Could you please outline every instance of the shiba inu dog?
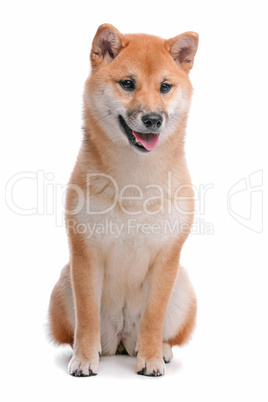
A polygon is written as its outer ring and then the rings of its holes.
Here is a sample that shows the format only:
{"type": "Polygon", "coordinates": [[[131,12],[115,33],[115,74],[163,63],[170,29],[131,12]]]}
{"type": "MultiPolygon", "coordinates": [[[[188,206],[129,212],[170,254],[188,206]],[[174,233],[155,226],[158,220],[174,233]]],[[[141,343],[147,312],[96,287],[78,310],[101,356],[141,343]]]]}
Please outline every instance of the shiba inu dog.
{"type": "Polygon", "coordinates": [[[113,355],[117,353],[126,353],[132,356],[137,355],[137,373],[149,376],[157,376],[165,374],[165,364],[172,359],[172,347],[187,342],[194,328],[197,306],[195,293],[185,270],[179,263],[182,247],[190,231],[194,209],[193,191],[185,159],[184,146],[185,129],[192,93],[192,87],[188,75],[193,65],[198,45],[198,33],[188,32],[167,40],[146,34],[122,34],[112,25],[102,24],[94,37],[90,56],[92,71],[85,85],[84,96],[84,133],[80,152],[68,188],[66,202],[66,224],[69,241],[70,261],[63,269],[60,278],[52,292],[49,309],[50,329],[54,341],[60,344],[69,343],[75,350],[68,369],[73,376],[90,376],[97,375],[100,355],[113,355]]]}

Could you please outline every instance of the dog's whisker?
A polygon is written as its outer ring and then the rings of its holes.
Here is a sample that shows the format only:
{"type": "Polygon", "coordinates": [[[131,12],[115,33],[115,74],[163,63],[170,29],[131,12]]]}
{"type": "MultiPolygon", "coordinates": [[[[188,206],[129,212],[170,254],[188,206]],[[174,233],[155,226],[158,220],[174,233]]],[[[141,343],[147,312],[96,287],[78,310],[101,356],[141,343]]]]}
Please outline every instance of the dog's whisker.
{"type": "MultiPolygon", "coordinates": [[[[95,120],[91,121],[91,126],[93,126],[94,127],[98,122],[111,115],[112,113],[110,109],[107,113],[101,117],[97,120],[95,120]]],[[[88,139],[89,133],[86,127],[87,126],[83,126],[82,128],[84,132],[85,136],[84,141],[87,141],[88,139]]],[[[88,113],[88,114],[90,117],[94,117],[94,114],[92,113],[88,113]]]]}
{"type": "Polygon", "coordinates": [[[108,113],[103,116],[96,121],[97,122],[98,122],[103,119],[112,114],[112,113],[109,109],[108,113]]]}

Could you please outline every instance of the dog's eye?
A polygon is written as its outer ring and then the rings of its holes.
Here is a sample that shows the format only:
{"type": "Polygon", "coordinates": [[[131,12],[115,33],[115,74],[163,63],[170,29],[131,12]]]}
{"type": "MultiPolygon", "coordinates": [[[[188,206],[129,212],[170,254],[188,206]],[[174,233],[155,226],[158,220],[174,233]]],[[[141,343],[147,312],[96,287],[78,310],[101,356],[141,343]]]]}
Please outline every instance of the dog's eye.
{"type": "Polygon", "coordinates": [[[122,88],[126,91],[134,91],[135,87],[135,83],[134,81],[129,79],[124,79],[126,80],[121,80],[119,83],[122,88]]]}
{"type": "Polygon", "coordinates": [[[172,85],[166,82],[163,82],[160,87],[160,92],[163,93],[167,93],[171,90],[172,86],[172,85]]]}

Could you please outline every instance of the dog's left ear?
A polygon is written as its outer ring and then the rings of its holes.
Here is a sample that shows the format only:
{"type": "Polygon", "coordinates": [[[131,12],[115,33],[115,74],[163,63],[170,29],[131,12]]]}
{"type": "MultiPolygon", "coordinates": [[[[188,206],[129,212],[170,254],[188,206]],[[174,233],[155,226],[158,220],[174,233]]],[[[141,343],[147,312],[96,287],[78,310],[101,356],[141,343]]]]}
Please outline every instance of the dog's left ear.
{"type": "Polygon", "coordinates": [[[98,29],[93,40],[92,47],[90,55],[91,64],[93,68],[99,66],[102,62],[108,63],[112,61],[118,54],[122,48],[126,46],[128,43],[124,37],[113,25],[109,24],[101,24],[98,29]]]}
{"type": "Polygon", "coordinates": [[[194,60],[195,55],[198,47],[199,35],[194,32],[186,32],[173,38],[167,40],[165,44],[166,48],[171,54],[176,64],[180,66],[185,72],[189,73],[193,66],[194,60]]]}

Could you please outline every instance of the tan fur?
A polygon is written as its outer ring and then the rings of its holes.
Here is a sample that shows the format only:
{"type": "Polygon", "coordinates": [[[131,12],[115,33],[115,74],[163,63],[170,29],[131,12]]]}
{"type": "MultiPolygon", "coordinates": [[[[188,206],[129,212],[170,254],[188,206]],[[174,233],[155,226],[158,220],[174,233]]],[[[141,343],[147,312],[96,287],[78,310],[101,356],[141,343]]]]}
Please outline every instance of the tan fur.
{"type": "Polygon", "coordinates": [[[165,371],[163,353],[172,356],[171,346],[180,345],[189,338],[194,326],[196,311],[196,299],[188,278],[180,266],[180,255],[182,247],[189,233],[193,217],[194,201],[184,154],[184,136],[192,89],[188,74],[192,67],[198,41],[198,34],[189,32],[168,40],[144,34],[123,35],[111,25],[105,24],[99,28],[93,41],[91,55],[92,72],[85,85],[84,98],[84,140],[71,178],[66,201],[66,221],[70,251],[70,264],[64,268],[59,281],[52,292],[49,311],[51,332],[56,342],[73,344],[74,355],[69,365],[69,372],[76,376],[93,375],[98,372],[99,353],[112,354],[123,345],[131,356],[137,350],[137,372],[146,375],[162,375],[165,371]],[[153,225],[157,221],[162,228],[167,219],[173,222],[178,218],[185,226],[177,235],[164,233],[157,238],[144,235],[134,237],[127,232],[116,238],[108,234],[88,236],[82,231],[75,230],[83,225],[103,224],[107,216],[111,222],[123,225],[135,217],[137,224],[153,225]],[[145,154],[137,153],[132,149],[118,122],[117,116],[122,115],[132,130],[140,131],[142,113],[160,113],[163,121],[157,146],[152,152],[145,154]],[[123,90],[119,82],[135,76],[135,91],[131,93],[123,90]],[[159,87],[164,80],[173,84],[169,94],[160,93],[159,87]],[[114,203],[113,208],[103,215],[100,210],[114,203]],[[151,185],[160,186],[163,198],[157,197],[159,191],[151,185]],[[170,315],[173,308],[182,318],[170,315]],[[93,214],[87,210],[89,204],[95,208],[93,214]],[[168,188],[169,173],[172,180],[172,187],[168,188]],[[179,200],[175,209],[175,195],[179,200]],[[76,222],[71,228],[69,222],[76,222]],[[116,193],[114,181],[118,187],[116,193]],[[89,181],[87,174],[91,174],[89,181]]]}
{"type": "Polygon", "coordinates": [[[51,334],[52,339],[54,339],[56,343],[61,344],[68,344],[73,345],[74,333],[74,329],[70,322],[68,318],[68,314],[66,306],[66,299],[65,288],[71,288],[70,274],[69,263],[63,269],[59,280],[55,286],[51,295],[49,314],[51,334]]]}

